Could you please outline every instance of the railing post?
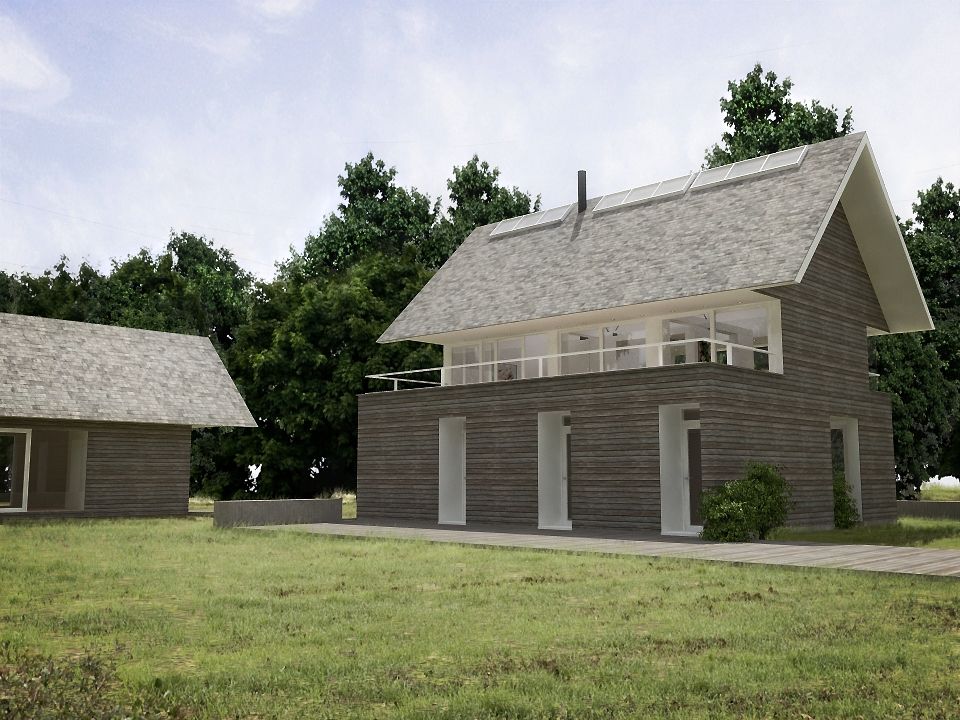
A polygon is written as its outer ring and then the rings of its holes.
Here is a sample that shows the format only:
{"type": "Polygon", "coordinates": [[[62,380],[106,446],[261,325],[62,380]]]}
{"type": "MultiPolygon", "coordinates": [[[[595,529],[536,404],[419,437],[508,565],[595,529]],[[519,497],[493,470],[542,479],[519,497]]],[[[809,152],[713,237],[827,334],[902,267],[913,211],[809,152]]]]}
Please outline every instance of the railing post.
{"type": "Polygon", "coordinates": [[[396,391],[398,390],[399,382],[399,380],[395,378],[392,382],[393,382],[393,390],[396,391]]]}

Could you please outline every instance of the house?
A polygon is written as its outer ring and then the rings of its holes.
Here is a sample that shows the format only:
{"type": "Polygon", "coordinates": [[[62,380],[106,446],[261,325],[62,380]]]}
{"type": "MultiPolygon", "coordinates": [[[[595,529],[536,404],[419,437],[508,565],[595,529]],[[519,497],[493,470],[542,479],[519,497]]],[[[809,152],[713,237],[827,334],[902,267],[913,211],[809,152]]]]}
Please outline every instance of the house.
{"type": "Polygon", "coordinates": [[[216,426],[257,426],[208,338],[0,313],[0,519],[11,516],[114,516],[187,514],[188,506],[192,428],[216,426]]]}
{"type": "Polygon", "coordinates": [[[833,457],[836,453],[865,522],[892,521],[896,516],[890,397],[871,389],[867,336],[927,330],[933,325],[866,135],[860,133],[586,200],[585,173],[580,173],[578,203],[476,228],[379,339],[382,343],[409,340],[443,345],[444,366],[429,372],[391,372],[372,376],[382,389],[359,397],[358,510],[360,518],[447,524],[504,524],[553,530],[607,528],[689,534],[700,530],[699,500],[703,490],[739,476],[747,459],[779,464],[793,491],[792,525],[831,526],[833,457]]]}

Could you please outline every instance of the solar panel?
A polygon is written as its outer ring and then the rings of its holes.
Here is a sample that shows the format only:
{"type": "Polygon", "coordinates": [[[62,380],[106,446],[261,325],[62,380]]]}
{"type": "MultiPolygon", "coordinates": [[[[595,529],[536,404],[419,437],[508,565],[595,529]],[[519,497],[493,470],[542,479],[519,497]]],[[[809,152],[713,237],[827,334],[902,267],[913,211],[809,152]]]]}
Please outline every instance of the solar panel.
{"type": "Polygon", "coordinates": [[[600,211],[684,192],[693,176],[691,174],[675,178],[603,196],[595,207],[594,212],[600,211]]]}
{"type": "Polygon", "coordinates": [[[537,212],[522,216],[501,220],[491,232],[491,236],[499,235],[511,232],[562,221],[574,205],[570,204],[544,211],[537,212]]]}
{"type": "Polygon", "coordinates": [[[771,154],[701,171],[691,186],[694,189],[763,172],[798,166],[804,158],[807,146],[803,146],[771,154]]]}

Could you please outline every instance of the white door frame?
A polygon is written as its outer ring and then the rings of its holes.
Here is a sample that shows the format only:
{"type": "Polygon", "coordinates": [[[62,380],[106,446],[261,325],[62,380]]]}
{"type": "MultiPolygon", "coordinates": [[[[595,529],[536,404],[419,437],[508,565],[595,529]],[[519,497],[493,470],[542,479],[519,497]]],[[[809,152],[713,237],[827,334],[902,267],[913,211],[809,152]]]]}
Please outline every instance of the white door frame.
{"type": "Polygon", "coordinates": [[[0,513],[11,513],[26,512],[28,507],[28,498],[30,474],[30,461],[32,450],[32,430],[25,428],[0,428],[0,434],[20,434],[25,435],[25,449],[23,474],[22,503],[20,507],[0,508],[0,513]]]}
{"type": "Polygon", "coordinates": [[[688,431],[692,429],[701,430],[701,420],[696,420],[683,420],[681,424],[682,428],[680,446],[681,487],[682,495],[682,534],[697,535],[702,531],[703,527],[690,524],[690,493],[689,460],[688,431]]]}
{"type": "Polygon", "coordinates": [[[560,469],[561,467],[560,490],[560,505],[562,516],[561,526],[565,529],[572,529],[572,521],[569,515],[569,501],[568,497],[569,489],[569,464],[568,445],[571,435],[571,425],[564,425],[562,432],[563,439],[560,450],[561,454],[560,469]]]}

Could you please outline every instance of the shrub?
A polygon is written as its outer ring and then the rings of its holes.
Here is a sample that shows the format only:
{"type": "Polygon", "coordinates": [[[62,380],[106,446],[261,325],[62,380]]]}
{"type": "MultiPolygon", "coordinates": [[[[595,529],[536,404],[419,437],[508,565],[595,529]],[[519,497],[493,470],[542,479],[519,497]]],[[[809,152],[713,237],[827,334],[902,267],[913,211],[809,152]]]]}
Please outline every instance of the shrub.
{"type": "Polygon", "coordinates": [[[835,471],[833,479],[834,523],[836,528],[843,529],[854,527],[860,520],[856,504],[852,495],[852,489],[845,479],[843,471],[835,471]]]}
{"type": "Polygon", "coordinates": [[[726,483],[722,486],[706,491],[703,497],[701,506],[704,528],[702,535],[705,539],[729,542],[740,542],[755,539],[766,540],[772,530],[784,524],[790,507],[790,488],[778,468],[765,463],[747,462],[743,477],[726,483]]]}
{"type": "Polygon", "coordinates": [[[95,718],[99,720],[176,720],[192,716],[192,712],[175,704],[167,692],[163,692],[159,679],[155,681],[153,688],[137,698],[124,692],[113,665],[89,653],[58,659],[15,648],[7,641],[0,645],[0,717],[22,720],[55,720],[63,718],[95,718]]]}

